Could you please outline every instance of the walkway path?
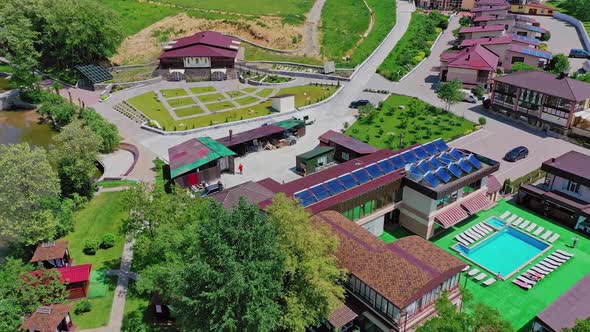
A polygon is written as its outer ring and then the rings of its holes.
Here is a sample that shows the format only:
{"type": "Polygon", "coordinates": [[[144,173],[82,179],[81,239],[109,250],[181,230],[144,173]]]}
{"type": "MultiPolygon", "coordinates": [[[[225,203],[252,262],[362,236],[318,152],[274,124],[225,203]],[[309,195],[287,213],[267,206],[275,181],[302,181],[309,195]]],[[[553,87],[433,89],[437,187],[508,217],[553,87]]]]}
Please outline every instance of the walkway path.
{"type": "Polygon", "coordinates": [[[304,25],[304,30],[303,39],[304,47],[303,51],[306,56],[316,56],[320,54],[321,46],[320,41],[320,37],[319,26],[321,22],[321,14],[326,0],[316,0],[316,1],[310,11],[307,15],[305,24],[304,25]]]}

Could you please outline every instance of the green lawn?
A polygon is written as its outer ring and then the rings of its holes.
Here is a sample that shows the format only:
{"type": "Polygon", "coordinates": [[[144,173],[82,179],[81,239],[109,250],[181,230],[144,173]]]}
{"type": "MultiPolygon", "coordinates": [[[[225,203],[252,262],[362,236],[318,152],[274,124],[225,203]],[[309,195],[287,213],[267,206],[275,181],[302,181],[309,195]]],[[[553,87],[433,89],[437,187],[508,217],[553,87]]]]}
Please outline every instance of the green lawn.
{"type": "Polygon", "coordinates": [[[295,16],[303,20],[304,15],[309,11],[314,2],[310,0],[284,0],[280,1],[270,0],[253,0],[231,1],[205,0],[196,1],[192,0],[156,0],[152,2],[177,5],[184,8],[197,9],[203,9],[236,13],[254,15],[258,16],[262,15],[281,16],[295,16]]]}
{"type": "Polygon", "coordinates": [[[130,280],[128,293],[127,296],[124,313],[124,323],[131,318],[142,318],[144,327],[151,332],[175,332],[179,330],[173,326],[155,326],[151,324],[154,320],[153,311],[149,309],[150,300],[150,296],[146,294],[140,294],[136,289],[134,280],[130,280]]]}
{"type": "Polygon", "coordinates": [[[242,91],[246,92],[247,93],[252,93],[258,90],[258,88],[256,87],[250,87],[242,89],[242,91]]]}
{"type": "Polygon", "coordinates": [[[183,96],[187,96],[188,94],[186,90],[181,88],[176,88],[178,89],[166,89],[160,90],[160,92],[165,98],[169,98],[183,96]]]}
{"type": "MultiPolygon", "coordinates": [[[[120,231],[123,220],[127,214],[123,206],[123,192],[112,192],[110,193],[103,193],[95,197],[81,210],[75,213],[75,231],[65,237],[69,242],[70,252],[76,265],[91,263],[93,270],[107,270],[119,268],[125,240],[124,236],[120,231]],[[91,239],[100,241],[104,233],[111,233],[115,235],[115,246],[109,249],[101,249],[94,255],[87,255],[83,253],[85,241],[91,239]]],[[[105,297],[90,299],[93,307],[91,312],[77,316],[72,312],[74,320],[79,329],[94,328],[108,324],[114,293],[114,286],[116,279],[111,279],[110,288],[105,297]]]]}
{"type": "Polygon", "coordinates": [[[276,95],[291,94],[295,94],[295,107],[301,107],[319,102],[329,97],[337,91],[338,87],[336,86],[322,86],[305,85],[301,86],[298,86],[281,89],[276,95]]]}
{"type": "Polygon", "coordinates": [[[247,97],[236,99],[234,99],[235,102],[242,106],[252,104],[260,101],[261,100],[257,98],[252,96],[245,96],[247,97]]]}
{"type": "Polygon", "coordinates": [[[106,82],[110,83],[116,83],[131,82],[145,80],[152,78],[152,73],[158,68],[151,66],[147,66],[145,67],[133,68],[125,69],[117,71],[112,71],[113,79],[106,82]]]}
{"type": "MultiPolygon", "coordinates": [[[[566,291],[590,272],[590,239],[556,223],[506,201],[501,201],[492,209],[482,212],[455,228],[450,232],[434,241],[436,245],[450,252],[456,256],[460,256],[449,247],[455,244],[454,236],[472,226],[492,216],[499,216],[507,210],[561,235],[554,245],[545,255],[533,262],[533,264],[541,260],[556,249],[561,249],[575,254],[574,258],[569,261],[538,283],[535,287],[528,291],[522,289],[511,282],[520,274],[515,275],[507,281],[499,281],[488,287],[484,286],[472,278],[468,278],[466,286],[474,297],[475,301],[482,302],[499,310],[504,318],[510,321],[515,328],[520,331],[530,331],[530,325],[533,318],[566,291]],[[571,239],[576,236],[580,238],[577,248],[573,249],[569,247],[571,239]]],[[[401,236],[405,236],[404,231],[397,234],[384,234],[381,238],[387,242],[392,242],[401,236]]],[[[471,265],[474,263],[465,261],[471,265]]]]}
{"type": "Polygon", "coordinates": [[[138,184],[138,182],[133,180],[104,180],[96,183],[97,185],[102,187],[105,188],[110,188],[124,186],[134,185],[138,184]]]}
{"type": "Polygon", "coordinates": [[[183,97],[185,98],[180,98],[166,100],[171,107],[175,108],[184,106],[195,105],[196,103],[194,99],[190,97],[183,97]]]}
{"type": "Polygon", "coordinates": [[[0,72],[8,73],[12,73],[13,72],[13,68],[8,64],[0,62],[0,72]]]}
{"type": "Polygon", "coordinates": [[[257,92],[256,95],[262,98],[266,98],[272,94],[274,90],[275,89],[270,88],[266,88],[257,92]]]}
{"type": "Polygon", "coordinates": [[[228,100],[224,101],[207,104],[206,106],[208,110],[213,112],[228,109],[236,107],[235,106],[231,101],[228,100]]]}
{"type": "Polygon", "coordinates": [[[457,116],[440,108],[436,108],[416,98],[399,95],[391,95],[384,103],[382,109],[378,112],[371,124],[359,119],[346,130],[346,134],[380,148],[389,148],[395,150],[400,149],[400,136],[403,132],[404,147],[417,143],[425,143],[440,137],[447,142],[472,132],[476,128],[475,124],[463,118],[457,116]],[[400,105],[406,109],[399,109],[400,105]]]}
{"type": "Polygon", "coordinates": [[[220,93],[210,93],[212,94],[207,94],[198,96],[198,98],[201,102],[205,103],[217,101],[226,99],[224,95],[220,93]]]}
{"type": "Polygon", "coordinates": [[[173,110],[178,117],[182,117],[204,113],[204,110],[199,106],[190,106],[192,107],[187,107],[173,110]]]}
{"type": "Polygon", "coordinates": [[[245,95],[244,92],[243,92],[239,90],[233,90],[235,91],[230,91],[226,92],[229,96],[235,99],[245,95]]]}
{"type": "Polygon", "coordinates": [[[211,86],[205,86],[203,87],[196,87],[190,88],[190,91],[194,94],[199,94],[211,92],[216,92],[217,90],[215,87],[211,86]]]}
{"type": "Polygon", "coordinates": [[[312,57],[298,56],[287,53],[283,53],[275,52],[267,50],[254,46],[245,43],[241,45],[245,48],[245,56],[246,60],[253,61],[259,61],[263,60],[270,61],[279,61],[299,63],[313,65],[322,65],[323,63],[322,59],[316,57],[312,57]]]}

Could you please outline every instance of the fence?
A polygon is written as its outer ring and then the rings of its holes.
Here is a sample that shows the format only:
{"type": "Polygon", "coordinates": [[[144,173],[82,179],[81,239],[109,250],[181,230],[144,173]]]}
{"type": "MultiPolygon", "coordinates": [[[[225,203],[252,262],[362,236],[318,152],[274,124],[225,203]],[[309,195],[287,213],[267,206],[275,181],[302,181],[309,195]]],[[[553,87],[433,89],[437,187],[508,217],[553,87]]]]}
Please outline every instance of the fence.
{"type": "MultiPolygon", "coordinates": [[[[582,23],[577,19],[573,17],[556,11],[553,15],[554,18],[564,21],[574,26],[578,32],[580,38],[584,48],[586,51],[590,52],[590,39],[582,23]]],[[[554,38],[559,36],[553,36],[554,38]]]]}
{"type": "Polygon", "coordinates": [[[504,194],[513,194],[517,192],[522,185],[529,184],[533,183],[545,177],[546,173],[539,168],[513,181],[509,182],[505,182],[503,186],[503,190],[504,194]]]}

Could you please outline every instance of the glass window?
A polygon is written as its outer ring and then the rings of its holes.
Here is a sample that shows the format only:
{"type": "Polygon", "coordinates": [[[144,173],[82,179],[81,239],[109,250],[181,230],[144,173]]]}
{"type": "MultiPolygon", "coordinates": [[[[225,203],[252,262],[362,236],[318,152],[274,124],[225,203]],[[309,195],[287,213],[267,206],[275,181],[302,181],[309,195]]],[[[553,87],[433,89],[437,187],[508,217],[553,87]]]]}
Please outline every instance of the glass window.
{"type": "Polygon", "coordinates": [[[345,152],[342,152],[342,159],[345,160],[349,160],[350,158],[349,154],[345,152]]]}
{"type": "Polygon", "coordinates": [[[565,190],[578,194],[580,190],[580,184],[572,181],[570,180],[569,179],[566,185],[565,190]]]}

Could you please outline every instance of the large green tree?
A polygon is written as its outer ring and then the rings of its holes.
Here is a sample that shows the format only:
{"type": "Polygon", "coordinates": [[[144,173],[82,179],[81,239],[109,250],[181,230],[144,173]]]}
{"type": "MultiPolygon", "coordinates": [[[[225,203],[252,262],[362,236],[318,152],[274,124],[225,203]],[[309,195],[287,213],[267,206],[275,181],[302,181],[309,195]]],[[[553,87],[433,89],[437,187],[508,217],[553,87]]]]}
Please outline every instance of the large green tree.
{"type": "Polygon", "coordinates": [[[52,168],[49,162],[48,157],[44,149],[40,148],[31,149],[27,143],[15,145],[0,145],[0,195],[0,234],[27,245],[33,245],[44,240],[53,239],[56,235],[58,224],[48,205],[57,200],[60,192],[59,181],[56,173],[52,168]]]}
{"type": "Polygon", "coordinates": [[[568,12],[570,14],[582,21],[586,21],[590,20],[590,0],[568,0],[560,2],[560,5],[564,7],[568,12]]]}
{"type": "Polygon", "coordinates": [[[556,74],[568,73],[571,67],[569,60],[569,58],[564,54],[558,53],[560,54],[557,54],[553,55],[552,59],[547,63],[545,70],[549,71],[556,74]]]}
{"type": "Polygon", "coordinates": [[[577,320],[575,326],[572,328],[566,328],[561,331],[564,332],[590,332],[590,318],[586,318],[588,319],[581,320],[577,320]]]}
{"type": "Polygon", "coordinates": [[[113,124],[109,122],[104,118],[93,108],[86,108],[81,111],[81,116],[83,119],[85,124],[93,130],[101,139],[100,153],[111,153],[117,149],[121,140],[117,127],[113,124]]]}
{"type": "Polygon", "coordinates": [[[447,112],[451,110],[451,106],[463,100],[465,96],[461,90],[463,87],[463,83],[459,80],[455,79],[448,82],[445,82],[441,84],[437,92],[438,97],[445,102],[447,112]]]}

